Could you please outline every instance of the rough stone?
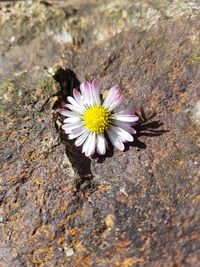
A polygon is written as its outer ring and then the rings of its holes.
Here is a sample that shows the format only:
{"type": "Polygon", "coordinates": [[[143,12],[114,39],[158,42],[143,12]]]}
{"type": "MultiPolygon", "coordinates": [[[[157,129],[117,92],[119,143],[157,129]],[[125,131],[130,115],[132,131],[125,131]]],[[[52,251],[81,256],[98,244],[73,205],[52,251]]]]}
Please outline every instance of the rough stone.
{"type": "MultiPolygon", "coordinates": [[[[0,11],[8,14],[0,19],[2,27],[0,33],[5,44],[11,42],[1,52],[0,62],[6,62],[16,50],[23,54],[22,46],[34,61],[25,59],[22,65],[16,66],[16,57],[0,69],[2,75],[0,79],[1,104],[0,109],[1,148],[0,153],[1,174],[0,179],[0,260],[2,266],[76,266],[109,267],[156,266],[199,266],[200,256],[200,189],[199,154],[200,150],[199,127],[199,91],[200,63],[199,50],[200,6],[197,1],[77,1],[59,4],[55,1],[47,2],[5,4],[0,11]],[[74,142],[68,140],[60,128],[62,121],[55,110],[66,101],[66,96],[85,79],[91,80],[98,79],[102,92],[116,83],[120,84],[125,100],[123,107],[136,106],[141,119],[137,128],[138,132],[133,143],[127,145],[125,152],[110,149],[105,156],[95,156],[91,159],[85,158],[80,149],[74,147],[74,142]],[[74,37],[74,43],[57,43],[54,48],[56,61],[48,51],[43,60],[31,50],[36,39],[41,49],[45,46],[41,38],[34,36],[28,44],[19,44],[20,36],[2,35],[3,29],[10,29],[22,7],[27,7],[26,12],[31,14],[28,23],[34,18],[35,28],[39,36],[46,30],[45,18],[55,13],[56,25],[50,20],[54,34],[59,34],[66,31],[74,37]],[[65,57],[61,59],[61,50],[65,57]],[[93,24],[89,25],[92,17],[93,24]],[[45,63],[47,67],[40,67],[45,63]],[[61,67],[54,67],[60,63],[61,67]]],[[[24,16],[17,22],[22,30],[24,16]]]]}

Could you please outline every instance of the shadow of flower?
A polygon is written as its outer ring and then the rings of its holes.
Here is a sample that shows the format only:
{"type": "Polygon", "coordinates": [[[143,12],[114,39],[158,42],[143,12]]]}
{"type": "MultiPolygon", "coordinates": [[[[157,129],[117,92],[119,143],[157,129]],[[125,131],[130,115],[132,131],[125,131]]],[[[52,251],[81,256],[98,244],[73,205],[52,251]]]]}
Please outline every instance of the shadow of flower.
{"type": "Polygon", "coordinates": [[[147,146],[145,143],[139,140],[140,137],[143,136],[153,137],[162,135],[165,133],[169,132],[169,130],[167,129],[158,129],[163,126],[164,126],[164,123],[158,120],[156,120],[152,121],[152,119],[156,117],[156,113],[154,112],[150,115],[148,116],[144,110],[144,109],[142,106],[140,109],[140,115],[136,114],[140,117],[140,119],[135,127],[134,125],[134,128],[137,132],[135,136],[134,134],[134,141],[131,143],[127,143],[126,145],[126,149],[127,151],[129,146],[137,147],[141,149],[145,149],[147,146]]]}
{"type": "MultiPolygon", "coordinates": [[[[142,106],[140,109],[140,114],[141,115],[137,114],[140,118],[140,119],[137,124],[137,125],[134,126],[134,128],[137,132],[134,136],[134,141],[132,142],[125,143],[125,148],[124,152],[128,151],[130,147],[136,147],[140,149],[144,149],[148,146],[145,143],[139,140],[140,137],[143,136],[153,137],[162,135],[167,132],[169,132],[169,130],[163,129],[158,129],[164,125],[165,124],[157,120],[151,121],[152,119],[156,117],[156,113],[154,111],[151,115],[147,116],[146,112],[144,110],[142,106]]],[[[97,159],[97,163],[101,163],[107,158],[108,158],[112,157],[114,153],[114,149],[110,141],[107,139],[109,146],[109,151],[108,149],[105,155],[100,155],[96,154],[91,158],[97,159]]]]}

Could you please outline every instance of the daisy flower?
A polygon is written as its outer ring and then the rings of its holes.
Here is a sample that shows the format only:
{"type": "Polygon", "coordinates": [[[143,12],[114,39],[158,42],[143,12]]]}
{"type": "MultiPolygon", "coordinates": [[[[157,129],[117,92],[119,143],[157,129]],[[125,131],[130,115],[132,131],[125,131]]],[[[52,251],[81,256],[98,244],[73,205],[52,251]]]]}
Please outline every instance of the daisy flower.
{"type": "Polygon", "coordinates": [[[135,115],[135,109],[129,109],[129,110],[116,113],[113,110],[123,101],[123,97],[120,94],[118,85],[113,86],[108,92],[104,99],[101,97],[97,81],[94,80],[91,84],[85,80],[80,86],[80,92],[76,89],[73,90],[73,96],[75,97],[68,96],[67,99],[69,103],[64,106],[68,109],[59,109],[58,112],[67,118],[64,121],[62,128],[68,136],[69,139],[76,139],[75,144],[77,146],[83,145],[82,152],[88,157],[92,155],[96,151],[102,155],[106,153],[106,148],[108,147],[105,134],[108,136],[112,144],[117,148],[122,151],[124,150],[124,142],[133,142],[133,136],[131,135],[137,132],[132,128],[140,118],[135,115]]]}

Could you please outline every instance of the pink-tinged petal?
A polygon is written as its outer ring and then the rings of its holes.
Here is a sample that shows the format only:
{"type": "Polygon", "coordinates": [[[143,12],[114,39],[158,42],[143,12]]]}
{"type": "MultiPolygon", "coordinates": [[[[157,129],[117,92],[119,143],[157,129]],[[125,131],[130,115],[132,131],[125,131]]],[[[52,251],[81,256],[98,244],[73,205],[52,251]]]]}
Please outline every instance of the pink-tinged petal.
{"type": "Polygon", "coordinates": [[[104,100],[104,104],[108,105],[109,103],[113,101],[114,98],[118,95],[120,95],[119,91],[119,87],[120,86],[116,85],[112,87],[108,92],[104,100]]]}
{"type": "Polygon", "coordinates": [[[99,86],[97,80],[93,80],[91,86],[92,84],[92,89],[95,90],[99,91],[97,90],[99,90],[99,86]]]}
{"type": "Polygon", "coordinates": [[[82,135],[79,136],[75,142],[75,144],[77,147],[83,144],[89,135],[90,133],[86,128],[85,131],[82,135]]]}
{"type": "Polygon", "coordinates": [[[64,107],[70,109],[71,109],[72,105],[70,104],[65,104],[64,107]]]}
{"type": "Polygon", "coordinates": [[[84,81],[80,86],[80,88],[81,92],[84,97],[85,103],[86,105],[91,106],[94,104],[92,92],[92,89],[90,83],[86,81],[84,81]]]}
{"type": "Polygon", "coordinates": [[[58,109],[57,112],[64,116],[68,117],[68,115],[70,111],[68,111],[65,109],[58,109]]]}
{"type": "Polygon", "coordinates": [[[103,133],[99,133],[98,135],[97,133],[97,150],[98,154],[103,155],[106,153],[106,142],[105,137],[103,133]]]}
{"type": "Polygon", "coordinates": [[[80,88],[82,95],[87,96],[87,94],[90,88],[90,83],[88,81],[84,81],[84,82],[80,84],[80,88]]]}
{"type": "Polygon", "coordinates": [[[103,105],[105,107],[109,109],[110,107],[113,103],[114,102],[118,101],[119,97],[121,96],[119,92],[119,87],[120,86],[116,85],[112,87],[109,91],[104,100],[103,105]]]}
{"type": "Polygon", "coordinates": [[[111,111],[121,104],[123,102],[124,98],[123,96],[118,95],[110,105],[108,109],[111,111]]]}
{"type": "Polygon", "coordinates": [[[94,104],[100,105],[101,101],[100,102],[100,97],[99,86],[96,80],[93,80],[92,84],[91,85],[93,98],[94,104]]]}
{"type": "Polygon", "coordinates": [[[114,146],[120,150],[123,151],[125,147],[124,146],[123,142],[121,140],[112,130],[112,129],[108,130],[107,129],[107,133],[113,145],[114,146]]]}
{"type": "Polygon", "coordinates": [[[124,142],[128,141],[131,142],[133,141],[133,137],[130,133],[119,127],[113,126],[111,126],[110,129],[112,131],[119,137],[120,137],[120,139],[124,142]]]}
{"type": "Polygon", "coordinates": [[[73,95],[75,99],[79,105],[82,105],[82,97],[79,91],[75,88],[73,90],[73,95]]]}

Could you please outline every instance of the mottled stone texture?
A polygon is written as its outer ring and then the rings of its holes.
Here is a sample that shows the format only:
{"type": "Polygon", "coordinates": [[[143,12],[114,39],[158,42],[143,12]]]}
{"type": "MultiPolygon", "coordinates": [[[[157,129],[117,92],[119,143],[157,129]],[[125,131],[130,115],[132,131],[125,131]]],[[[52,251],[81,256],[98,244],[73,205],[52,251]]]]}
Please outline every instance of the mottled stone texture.
{"type": "MultiPolygon", "coordinates": [[[[27,15],[29,23],[32,18],[36,33],[28,43],[19,43],[20,31],[16,35],[16,43],[9,44],[5,32],[18,20],[18,26],[26,28],[28,37],[28,30],[16,14],[24,6],[30,9],[31,3],[5,4],[1,6],[0,12],[8,12],[7,16],[1,17],[1,39],[7,46],[1,49],[0,62],[5,62],[0,67],[1,75],[0,80],[0,121],[1,139],[0,162],[1,168],[0,187],[0,266],[4,267],[33,266],[108,267],[157,266],[200,266],[200,178],[199,165],[200,139],[199,135],[200,125],[200,80],[199,17],[200,6],[197,1],[169,1],[145,1],[107,1],[107,5],[102,1],[77,1],[62,3],[60,7],[57,1],[32,3],[32,13],[27,15]],[[95,156],[91,159],[85,158],[80,149],[75,148],[72,141],[68,141],[60,128],[62,118],[58,116],[56,109],[61,106],[71,92],[72,88],[85,79],[90,80],[97,78],[103,91],[115,84],[119,83],[126,100],[122,108],[135,105],[141,118],[134,143],[128,144],[125,152],[110,149],[105,156],[95,156]],[[60,44],[55,46],[50,40],[39,38],[46,32],[45,19],[49,16],[47,26],[54,30],[59,28],[61,16],[65,30],[66,25],[72,25],[74,39],[73,44],[60,44]],[[33,49],[36,41],[41,48],[51,49],[40,59],[42,50],[33,49]],[[55,24],[51,19],[52,12],[55,12],[55,24]],[[11,57],[16,52],[20,52],[18,57],[11,57]],[[104,21],[97,13],[105,16],[104,21]],[[30,53],[30,63],[26,56],[30,53]],[[47,68],[40,66],[45,63],[47,68]]],[[[69,40],[64,33],[55,38],[69,40]]]]}

